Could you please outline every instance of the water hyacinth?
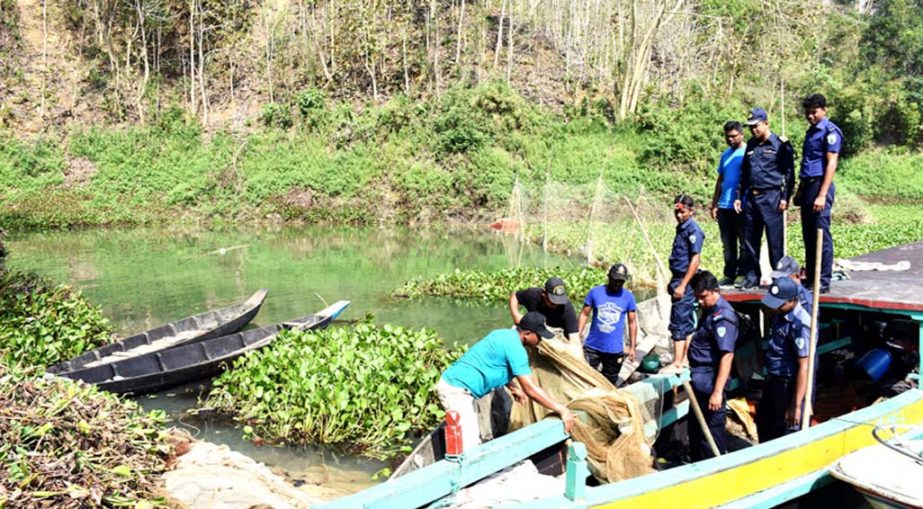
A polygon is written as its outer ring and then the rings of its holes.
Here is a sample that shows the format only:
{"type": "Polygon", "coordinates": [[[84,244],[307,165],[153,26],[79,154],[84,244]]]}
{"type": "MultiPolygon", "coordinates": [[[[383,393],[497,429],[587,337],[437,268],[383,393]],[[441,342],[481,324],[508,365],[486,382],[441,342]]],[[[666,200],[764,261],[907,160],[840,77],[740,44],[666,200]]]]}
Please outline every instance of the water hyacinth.
{"type": "Polygon", "coordinates": [[[252,427],[252,431],[266,439],[295,444],[321,443],[339,445],[370,457],[385,458],[407,446],[415,433],[429,431],[444,418],[434,388],[442,371],[461,354],[459,349],[446,350],[444,341],[431,329],[413,330],[398,326],[361,323],[350,327],[305,332],[285,331],[267,348],[256,351],[241,359],[218,379],[205,404],[233,415],[236,420],[252,427]]]}
{"type": "Polygon", "coordinates": [[[158,496],[158,475],[166,469],[166,462],[173,450],[165,434],[160,431],[166,420],[162,412],[145,413],[134,403],[69,380],[36,378],[34,370],[24,371],[15,367],[6,367],[0,361],[0,507],[37,508],[151,507],[166,506],[165,500],[158,496]]]}
{"type": "Polygon", "coordinates": [[[546,268],[534,267],[483,271],[475,269],[465,270],[457,269],[453,272],[441,274],[431,279],[418,278],[406,283],[394,292],[395,297],[420,298],[427,296],[438,296],[494,302],[508,300],[512,291],[532,287],[542,287],[548,278],[557,276],[564,280],[569,294],[574,298],[583,298],[593,286],[606,283],[606,269],[587,267],[566,269],[558,267],[546,268]]]}

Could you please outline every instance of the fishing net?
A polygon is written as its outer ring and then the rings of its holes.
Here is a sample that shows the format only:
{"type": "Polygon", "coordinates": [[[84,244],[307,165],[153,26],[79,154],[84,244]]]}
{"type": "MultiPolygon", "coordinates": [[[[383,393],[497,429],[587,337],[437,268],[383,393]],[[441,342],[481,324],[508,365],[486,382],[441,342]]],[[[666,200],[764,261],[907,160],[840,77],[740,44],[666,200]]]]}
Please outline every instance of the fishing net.
{"type": "MultiPolygon", "coordinates": [[[[568,401],[568,407],[578,414],[571,436],[587,446],[589,467],[594,476],[602,482],[612,482],[637,476],[651,471],[650,445],[644,435],[642,424],[651,417],[632,395],[618,390],[602,375],[586,363],[582,356],[574,355],[574,349],[560,338],[541,342],[536,350],[530,350],[530,362],[536,383],[558,401],[568,401]]],[[[545,417],[550,412],[532,400],[525,404],[513,403],[510,431],[532,424],[545,417]]]]}
{"type": "Polygon", "coordinates": [[[601,179],[585,184],[571,184],[550,180],[538,185],[525,185],[517,181],[512,189],[505,218],[494,224],[494,228],[503,233],[516,236],[521,240],[541,244],[546,250],[580,255],[588,265],[607,267],[615,262],[621,262],[628,266],[634,284],[665,286],[664,274],[659,267],[665,267],[665,253],[669,252],[675,229],[671,203],[654,197],[643,189],[633,186],[617,191],[601,179]]]}

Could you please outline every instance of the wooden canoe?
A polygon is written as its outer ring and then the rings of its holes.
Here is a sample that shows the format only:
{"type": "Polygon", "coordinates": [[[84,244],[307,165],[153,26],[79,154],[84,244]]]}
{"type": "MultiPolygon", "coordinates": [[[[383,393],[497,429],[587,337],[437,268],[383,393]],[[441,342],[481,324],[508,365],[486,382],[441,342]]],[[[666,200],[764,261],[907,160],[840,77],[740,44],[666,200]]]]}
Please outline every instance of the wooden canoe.
{"type": "Polygon", "coordinates": [[[325,328],[349,305],[349,301],[339,301],[317,313],[293,320],[168,349],[76,371],[65,373],[60,376],[93,384],[101,389],[118,394],[145,394],[212,377],[226,369],[234,360],[249,352],[270,344],[283,329],[317,330],[325,328]]]}
{"type": "Polygon", "coordinates": [[[48,373],[63,374],[83,369],[90,368],[145,354],[196,342],[219,337],[234,333],[242,329],[257,315],[268,291],[261,288],[243,303],[191,316],[142,332],[82,354],[70,360],[55,364],[47,368],[48,373]]]}

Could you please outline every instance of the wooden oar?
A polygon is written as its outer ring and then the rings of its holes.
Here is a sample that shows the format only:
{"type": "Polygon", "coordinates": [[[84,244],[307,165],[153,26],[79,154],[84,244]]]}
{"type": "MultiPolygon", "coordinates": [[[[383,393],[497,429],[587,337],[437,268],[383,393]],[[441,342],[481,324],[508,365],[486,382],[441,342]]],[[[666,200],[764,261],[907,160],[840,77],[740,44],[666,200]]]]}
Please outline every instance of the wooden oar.
{"type": "Polygon", "coordinates": [[[690,405],[695,414],[696,418],[711,449],[715,457],[721,456],[721,454],[715,442],[710,429],[708,426],[693,390],[689,381],[684,381],[683,386],[690,401],[690,405]]]}
{"type": "Polygon", "coordinates": [[[804,408],[802,419],[802,430],[807,430],[810,426],[811,415],[813,411],[812,404],[812,394],[814,387],[814,371],[818,324],[818,316],[821,262],[823,242],[823,230],[819,227],[816,231],[817,238],[815,256],[815,260],[812,303],[813,305],[811,321],[811,336],[809,340],[809,352],[808,363],[807,384],[805,393],[804,408]]]}

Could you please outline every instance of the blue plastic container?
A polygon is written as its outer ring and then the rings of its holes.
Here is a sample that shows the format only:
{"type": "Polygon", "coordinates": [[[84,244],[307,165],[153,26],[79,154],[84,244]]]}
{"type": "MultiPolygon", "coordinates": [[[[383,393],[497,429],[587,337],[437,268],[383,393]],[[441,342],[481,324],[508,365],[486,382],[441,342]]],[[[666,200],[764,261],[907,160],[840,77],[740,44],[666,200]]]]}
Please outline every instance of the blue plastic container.
{"type": "Polygon", "coordinates": [[[892,361],[892,355],[886,350],[882,348],[876,348],[867,352],[858,360],[857,365],[867,378],[873,382],[877,382],[885,375],[889,368],[892,361]]]}

